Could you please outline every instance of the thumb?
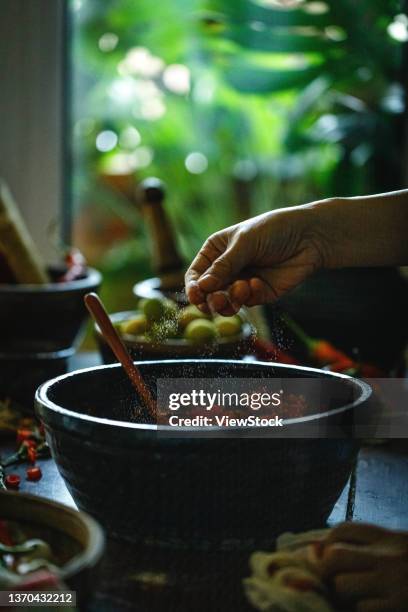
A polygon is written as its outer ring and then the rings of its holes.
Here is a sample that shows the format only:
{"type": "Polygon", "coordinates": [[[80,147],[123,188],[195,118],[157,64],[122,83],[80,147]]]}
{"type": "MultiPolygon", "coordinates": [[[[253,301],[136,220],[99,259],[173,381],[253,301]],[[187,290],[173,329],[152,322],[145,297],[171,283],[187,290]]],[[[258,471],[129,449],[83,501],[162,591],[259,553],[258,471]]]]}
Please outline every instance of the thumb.
{"type": "Polygon", "coordinates": [[[198,281],[199,286],[202,291],[209,293],[221,289],[235,280],[237,275],[245,265],[245,249],[235,241],[217,258],[198,281]]]}

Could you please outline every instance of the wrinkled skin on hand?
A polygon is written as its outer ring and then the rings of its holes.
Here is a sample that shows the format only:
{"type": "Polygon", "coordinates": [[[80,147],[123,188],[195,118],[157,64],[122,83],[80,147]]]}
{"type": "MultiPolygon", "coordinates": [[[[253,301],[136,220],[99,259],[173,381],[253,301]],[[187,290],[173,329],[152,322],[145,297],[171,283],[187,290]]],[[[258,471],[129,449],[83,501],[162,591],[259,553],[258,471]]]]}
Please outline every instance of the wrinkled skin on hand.
{"type": "Polygon", "coordinates": [[[274,302],[282,295],[296,286],[321,266],[324,249],[322,242],[310,223],[310,210],[307,206],[294,209],[284,209],[266,213],[220,231],[209,237],[202,247],[186,273],[186,292],[189,300],[205,312],[211,309],[225,315],[235,314],[242,305],[251,306],[274,302]]]}
{"type": "Polygon", "coordinates": [[[408,189],[384,194],[347,198],[330,198],[291,208],[277,210],[263,214],[213,234],[204,244],[186,274],[186,292],[190,301],[204,311],[213,310],[225,315],[232,314],[242,305],[251,306],[275,301],[321,267],[331,269],[358,266],[383,266],[408,265],[408,242],[406,238],[408,223],[408,189]]]}

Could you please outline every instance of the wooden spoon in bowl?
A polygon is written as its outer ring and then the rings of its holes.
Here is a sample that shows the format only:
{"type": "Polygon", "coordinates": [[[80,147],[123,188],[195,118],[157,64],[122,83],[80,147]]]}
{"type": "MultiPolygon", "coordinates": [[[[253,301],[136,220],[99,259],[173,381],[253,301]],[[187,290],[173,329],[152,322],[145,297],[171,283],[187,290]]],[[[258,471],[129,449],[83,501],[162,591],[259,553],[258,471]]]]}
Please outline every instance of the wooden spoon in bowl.
{"type": "Polygon", "coordinates": [[[139,370],[133,361],[126,347],[112,323],[104,306],[97,294],[93,293],[87,293],[84,298],[85,305],[95,321],[98,325],[105,340],[126,372],[132,384],[143,401],[151,418],[156,422],[157,420],[157,408],[156,403],[139,370]]]}

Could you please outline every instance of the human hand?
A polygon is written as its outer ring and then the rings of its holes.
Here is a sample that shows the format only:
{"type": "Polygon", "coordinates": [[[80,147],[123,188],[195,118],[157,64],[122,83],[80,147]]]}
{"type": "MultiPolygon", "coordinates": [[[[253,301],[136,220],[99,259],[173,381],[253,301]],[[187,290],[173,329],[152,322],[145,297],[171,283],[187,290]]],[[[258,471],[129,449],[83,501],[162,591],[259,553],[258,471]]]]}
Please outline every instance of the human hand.
{"type": "Polygon", "coordinates": [[[208,238],[192,263],[186,274],[186,291],[189,301],[208,313],[208,301],[213,310],[225,315],[235,314],[242,305],[252,306],[276,301],[284,294],[293,288],[322,265],[323,242],[312,222],[313,204],[289,209],[283,209],[263,214],[217,232],[208,238]]]}
{"type": "Polygon", "coordinates": [[[408,608],[408,533],[398,532],[360,523],[344,523],[333,529],[325,541],[321,552],[320,571],[323,577],[331,582],[340,603],[359,612],[406,612],[408,608]]]}

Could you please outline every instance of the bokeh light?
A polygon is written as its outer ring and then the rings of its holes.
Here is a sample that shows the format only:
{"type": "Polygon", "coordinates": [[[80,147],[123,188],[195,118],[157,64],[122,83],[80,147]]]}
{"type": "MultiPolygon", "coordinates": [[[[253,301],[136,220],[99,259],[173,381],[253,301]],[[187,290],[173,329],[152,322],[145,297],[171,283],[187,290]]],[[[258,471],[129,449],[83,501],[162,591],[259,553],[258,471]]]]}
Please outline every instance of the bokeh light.
{"type": "Polygon", "coordinates": [[[115,33],[106,32],[99,38],[98,45],[99,49],[103,52],[110,52],[114,50],[118,44],[119,38],[115,33]]]}
{"type": "Polygon", "coordinates": [[[124,59],[120,64],[119,69],[121,74],[131,74],[149,78],[156,77],[161,73],[165,66],[165,64],[163,60],[157,56],[153,55],[146,47],[132,47],[127,53],[124,59]]]}
{"type": "Polygon", "coordinates": [[[164,70],[163,75],[163,82],[166,88],[174,93],[179,94],[187,94],[190,90],[190,73],[189,69],[185,66],[181,64],[171,64],[164,70]]]}
{"type": "Polygon", "coordinates": [[[110,151],[115,148],[118,142],[118,136],[114,131],[110,130],[104,130],[97,135],[96,140],[96,149],[102,152],[106,152],[110,151]]]}
{"type": "Polygon", "coordinates": [[[141,142],[141,136],[138,130],[133,126],[129,126],[123,129],[120,135],[119,142],[121,147],[131,150],[137,147],[141,142]]]}
{"type": "Polygon", "coordinates": [[[192,152],[186,157],[185,162],[185,166],[188,171],[193,174],[200,174],[204,172],[208,167],[208,162],[207,158],[203,153],[199,152],[192,152]]]}
{"type": "Polygon", "coordinates": [[[389,35],[394,39],[400,42],[408,42],[408,16],[404,14],[399,14],[395,16],[394,21],[390,23],[387,29],[389,35]]]}

